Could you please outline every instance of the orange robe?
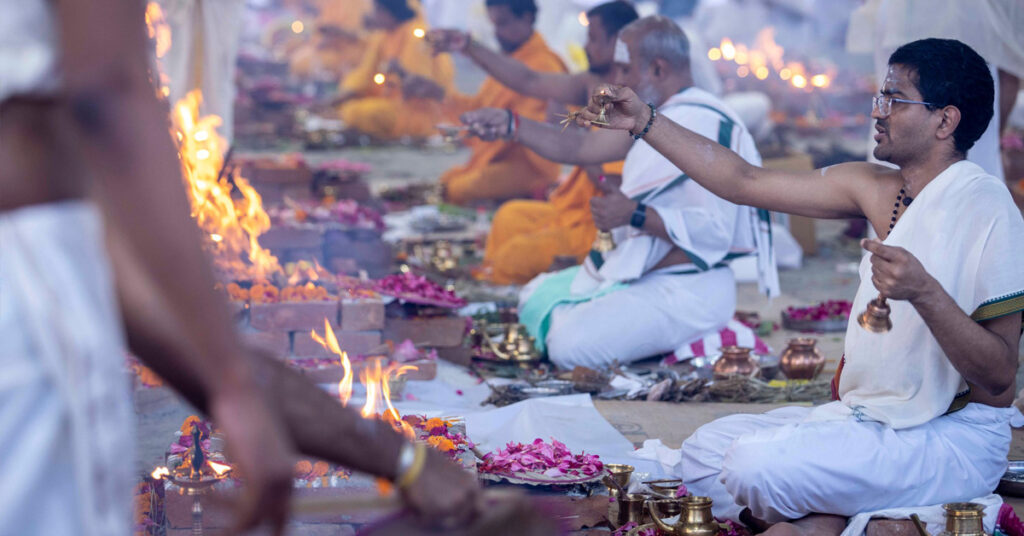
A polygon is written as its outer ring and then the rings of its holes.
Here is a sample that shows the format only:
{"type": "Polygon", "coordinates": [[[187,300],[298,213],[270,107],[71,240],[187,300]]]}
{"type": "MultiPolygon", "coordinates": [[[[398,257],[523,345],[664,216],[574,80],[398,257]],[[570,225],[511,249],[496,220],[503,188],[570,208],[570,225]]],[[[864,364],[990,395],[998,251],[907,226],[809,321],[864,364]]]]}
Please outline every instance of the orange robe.
{"type": "MultiPolygon", "coordinates": [[[[467,204],[480,201],[499,200],[530,196],[544,191],[558,179],[559,165],[543,158],[520,144],[512,142],[488,142],[472,139],[466,143],[473,150],[468,163],[448,170],[441,178],[447,201],[457,204],[467,204]]],[[[450,94],[445,103],[450,120],[456,120],[461,113],[485,107],[510,109],[519,113],[521,117],[544,122],[547,117],[547,101],[523,96],[504,86],[488,76],[476,96],[450,94]]],[[[540,34],[534,32],[530,39],[510,56],[535,71],[565,73],[566,69],[562,61],[548,46],[540,34]]]]}
{"type": "MultiPolygon", "coordinates": [[[[548,201],[511,201],[503,205],[495,214],[485,250],[484,265],[488,268],[490,280],[498,284],[524,284],[539,274],[547,271],[557,256],[570,256],[581,262],[590,250],[597,232],[590,210],[590,199],[599,193],[582,168],[578,167],[552,193],[548,201]]],[[[622,162],[603,165],[605,174],[621,174],[622,162]]]]}
{"type": "Polygon", "coordinates": [[[370,0],[319,0],[320,9],[314,25],[312,38],[290,54],[290,72],[298,77],[310,77],[319,71],[329,73],[339,78],[358,64],[366,44],[366,36],[363,30],[363,19],[371,10],[370,0]],[[334,26],[351,33],[355,39],[330,40],[315,30],[324,26],[334,26]]]}
{"type": "Polygon", "coordinates": [[[428,44],[413,34],[415,29],[427,29],[426,24],[419,16],[390,31],[376,31],[370,37],[361,64],[346,76],[341,85],[342,90],[356,93],[360,96],[341,105],[340,114],[347,126],[381,140],[393,140],[405,136],[425,138],[436,133],[435,125],[444,119],[443,103],[425,99],[406,99],[402,96],[400,79],[387,72],[392,61],[396,61],[406,73],[427,77],[451,92],[455,69],[448,54],[434,56],[428,44]],[[374,79],[377,74],[385,74],[384,84],[377,84],[374,79]]]}

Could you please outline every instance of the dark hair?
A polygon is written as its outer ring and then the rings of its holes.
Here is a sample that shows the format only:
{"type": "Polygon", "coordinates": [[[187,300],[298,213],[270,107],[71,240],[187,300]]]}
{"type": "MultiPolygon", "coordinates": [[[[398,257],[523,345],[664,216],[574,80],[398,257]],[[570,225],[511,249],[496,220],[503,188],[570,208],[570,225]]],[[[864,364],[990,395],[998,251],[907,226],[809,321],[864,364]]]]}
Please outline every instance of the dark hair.
{"type": "Polygon", "coordinates": [[[531,14],[536,15],[538,10],[534,0],[486,0],[486,7],[505,6],[509,8],[513,15],[517,17],[521,17],[526,14],[531,14]]]}
{"type": "Polygon", "coordinates": [[[609,36],[616,36],[622,28],[640,17],[634,7],[629,3],[623,0],[616,0],[608,3],[601,4],[593,8],[586,13],[588,19],[600,18],[606,31],[609,36]]]}
{"type": "Polygon", "coordinates": [[[901,46],[890,57],[888,63],[907,66],[912,72],[911,78],[923,100],[939,107],[954,106],[960,110],[961,119],[953,135],[956,151],[965,154],[984,133],[993,117],[994,82],[985,60],[969,46],[957,40],[929,38],[916,41],[901,46]]]}
{"type": "Polygon", "coordinates": [[[400,22],[405,22],[412,19],[416,16],[416,11],[409,6],[407,0],[374,0],[376,4],[385,9],[396,19],[400,22]]]}

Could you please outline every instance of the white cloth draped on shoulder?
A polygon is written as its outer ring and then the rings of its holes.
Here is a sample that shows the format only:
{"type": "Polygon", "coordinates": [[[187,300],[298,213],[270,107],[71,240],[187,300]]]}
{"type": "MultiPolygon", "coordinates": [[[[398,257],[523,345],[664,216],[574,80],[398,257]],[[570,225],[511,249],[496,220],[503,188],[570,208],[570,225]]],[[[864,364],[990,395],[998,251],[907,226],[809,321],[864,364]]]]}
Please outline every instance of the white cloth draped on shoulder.
{"type": "MultiPolygon", "coordinates": [[[[584,295],[608,288],[615,284],[634,281],[650,271],[676,246],[685,251],[692,261],[691,269],[705,271],[740,255],[758,254],[759,288],[771,296],[778,295],[778,277],[770,235],[770,222],[766,212],[734,204],[716,196],[692,180],[643,140],[635,143],[625,160],[621,190],[627,197],[646,204],[659,214],[671,239],[671,243],[627,225],[612,230],[616,248],[602,257],[592,254],[585,262],[570,287],[574,295],[584,295]]],[[[711,94],[698,88],[690,88],[672,97],[659,108],[658,113],[731,149],[752,164],[759,165],[761,160],[753,140],[740,119],[711,94]]]]}
{"type": "Polygon", "coordinates": [[[134,471],[134,423],[124,365],[124,341],[105,249],[99,213],[91,204],[71,201],[0,212],[0,371],[0,436],[3,446],[0,465],[0,533],[24,536],[67,534],[90,536],[126,536],[130,533],[132,476],[134,471]]]}
{"type": "MultiPolygon", "coordinates": [[[[966,314],[979,321],[1024,310],[1024,249],[1019,246],[1024,233],[1024,222],[1005,185],[971,162],[961,161],[952,165],[930,182],[913,201],[884,242],[888,246],[901,247],[913,254],[966,314]]],[[[843,419],[853,414],[864,420],[876,420],[897,429],[920,425],[946,412],[957,393],[966,389],[966,382],[953,366],[921,317],[909,302],[889,300],[893,330],[882,334],[867,332],[852,319],[846,332],[845,358],[837,393],[843,403],[823,406],[811,414],[810,420],[843,419]]],[[[865,256],[860,265],[861,282],[852,309],[859,313],[878,293],[871,280],[870,256],[865,256]]]]}

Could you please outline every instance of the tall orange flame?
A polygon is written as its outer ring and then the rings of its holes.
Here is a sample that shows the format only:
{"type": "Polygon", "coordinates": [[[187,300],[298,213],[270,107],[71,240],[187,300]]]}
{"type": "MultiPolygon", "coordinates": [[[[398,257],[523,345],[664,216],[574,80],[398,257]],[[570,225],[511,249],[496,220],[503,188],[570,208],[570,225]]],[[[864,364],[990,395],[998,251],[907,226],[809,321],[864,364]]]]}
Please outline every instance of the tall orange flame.
{"type": "Polygon", "coordinates": [[[221,170],[226,142],[216,131],[222,120],[214,115],[199,117],[199,109],[202,99],[201,92],[194,90],[176,104],[172,115],[174,134],[177,140],[193,217],[199,226],[210,238],[208,245],[213,251],[218,268],[239,279],[265,280],[281,270],[278,260],[258,243],[258,237],[271,227],[270,218],[264,210],[260,196],[242,176],[234,176],[234,185],[242,195],[241,199],[233,198],[230,177],[222,176],[221,170]]]}
{"type": "Polygon", "coordinates": [[[324,318],[325,332],[325,337],[318,336],[315,330],[311,331],[311,338],[333,353],[340,357],[343,370],[343,377],[338,383],[339,395],[342,405],[347,406],[352,394],[353,372],[352,366],[346,352],[342,351],[328,320],[324,318]]]}

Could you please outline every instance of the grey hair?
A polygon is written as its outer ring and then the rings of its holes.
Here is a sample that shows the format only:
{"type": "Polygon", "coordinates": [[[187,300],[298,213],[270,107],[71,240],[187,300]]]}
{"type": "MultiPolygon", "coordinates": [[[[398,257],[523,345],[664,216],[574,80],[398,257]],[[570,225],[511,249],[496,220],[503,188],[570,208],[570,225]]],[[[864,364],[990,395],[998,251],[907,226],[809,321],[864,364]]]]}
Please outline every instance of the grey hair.
{"type": "Polygon", "coordinates": [[[633,35],[639,36],[633,43],[635,52],[643,62],[650,63],[660,58],[667,63],[672,70],[688,70],[690,61],[690,45],[685,33],[677,23],[667,17],[659,15],[653,15],[636,20],[623,28],[620,35],[631,40],[633,35]]]}

